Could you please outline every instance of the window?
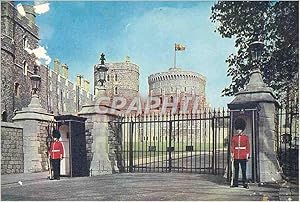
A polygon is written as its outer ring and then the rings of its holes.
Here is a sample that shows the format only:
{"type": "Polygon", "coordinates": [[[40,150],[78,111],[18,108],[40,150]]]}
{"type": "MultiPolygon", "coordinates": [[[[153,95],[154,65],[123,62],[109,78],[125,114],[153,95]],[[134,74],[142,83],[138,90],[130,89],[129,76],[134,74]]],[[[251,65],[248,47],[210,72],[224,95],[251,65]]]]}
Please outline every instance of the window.
{"type": "Polygon", "coordinates": [[[117,87],[115,87],[114,92],[115,96],[116,95],[118,94],[118,90],[117,87]]]}
{"type": "Polygon", "coordinates": [[[110,77],[111,76],[107,75],[107,81],[109,81],[110,77]]]}
{"type": "Polygon", "coordinates": [[[26,75],[27,75],[28,67],[28,65],[26,61],[24,61],[23,64],[23,74],[26,75]]]}
{"type": "Polygon", "coordinates": [[[7,118],[8,116],[6,111],[3,111],[1,115],[1,121],[6,122],[7,122],[7,118]]]}
{"type": "Polygon", "coordinates": [[[117,81],[117,74],[115,74],[115,81],[117,81]]]}
{"type": "Polygon", "coordinates": [[[18,83],[14,83],[14,94],[16,97],[20,97],[20,84],[18,83]]]}
{"type": "Polygon", "coordinates": [[[28,38],[25,34],[23,37],[23,48],[25,49],[29,47],[28,44],[28,38]]]}

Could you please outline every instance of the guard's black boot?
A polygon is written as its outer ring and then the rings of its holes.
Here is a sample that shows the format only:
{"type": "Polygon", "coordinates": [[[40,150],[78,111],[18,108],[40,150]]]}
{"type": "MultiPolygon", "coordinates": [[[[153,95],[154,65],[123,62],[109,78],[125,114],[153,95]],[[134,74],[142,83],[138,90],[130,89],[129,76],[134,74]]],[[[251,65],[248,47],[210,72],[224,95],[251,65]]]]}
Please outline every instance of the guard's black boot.
{"type": "Polygon", "coordinates": [[[249,189],[249,187],[247,183],[246,182],[243,186],[244,188],[249,189]]]}
{"type": "Polygon", "coordinates": [[[232,187],[238,187],[238,181],[234,179],[233,180],[233,185],[229,186],[232,187]]]}

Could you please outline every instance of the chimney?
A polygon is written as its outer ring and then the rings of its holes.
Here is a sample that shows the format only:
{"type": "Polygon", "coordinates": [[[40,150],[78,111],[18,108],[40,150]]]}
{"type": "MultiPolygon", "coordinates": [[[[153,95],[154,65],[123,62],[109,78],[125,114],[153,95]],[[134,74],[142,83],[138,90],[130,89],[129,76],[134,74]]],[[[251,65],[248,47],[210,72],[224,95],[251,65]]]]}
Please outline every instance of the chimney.
{"type": "Polygon", "coordinates": [[[90,90],[90,82],[88,80],[84,80],[84,88],[88,93],[90,90]]]}
{"type": "Polygon", "coordinates": [[[60,63],[58,59],[56,58],[54,61],[54,72],[58,74],[59,74],[59,69],[60,63]]]}
{"type": "Polygon", "coordinates": [[[67,80],[68,78],[68,68],[67,64],[62,64],[62,76],[66,78],[67,80]]]}
{"type": "Polygon", "coordinates": [[[78,74],[77,76],[77,80],[76,85],[80,87],[83,85],[82,79],[83,81],[83,76],[78,74]]]}

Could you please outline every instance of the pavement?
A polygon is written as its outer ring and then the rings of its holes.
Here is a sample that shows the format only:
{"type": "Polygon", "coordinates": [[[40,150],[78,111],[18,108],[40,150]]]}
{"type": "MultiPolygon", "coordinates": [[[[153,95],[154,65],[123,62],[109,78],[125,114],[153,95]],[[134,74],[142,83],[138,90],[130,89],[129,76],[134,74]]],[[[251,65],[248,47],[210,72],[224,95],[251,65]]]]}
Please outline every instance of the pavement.
{"type": "Polygon", "coordinates": [[[43,201],[56,200],[60,201],[65,200],[83,201],[87,200],[91,201],[95,200],[116,201],[207,201],[277,201],[281,200],[286,201],[298,201],[299,197],[298,185],[289,183],[281,184],[266,184],[259,186],[256,184],[250,184],[248,190],[241,187],[231,189],[225,179],[221,176],[198,174],[172,173],[135,173],[111,174],[89,177],[62,177],[60,181],[54,180],[47,180],[48,171],[40,173],[1,175],[1,200],[5,201],[22,200],[32,200],[43,201]]]}

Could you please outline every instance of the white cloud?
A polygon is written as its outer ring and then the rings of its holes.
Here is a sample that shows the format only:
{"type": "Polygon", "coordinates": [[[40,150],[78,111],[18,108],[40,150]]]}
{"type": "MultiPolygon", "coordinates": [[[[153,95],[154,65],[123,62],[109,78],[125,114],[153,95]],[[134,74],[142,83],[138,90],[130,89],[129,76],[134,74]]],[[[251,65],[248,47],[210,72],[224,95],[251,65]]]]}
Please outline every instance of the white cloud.
{"type": "Polygon", "coordinates": [[[51,59],[47,54],[47,52],[45,48],[41,46],[38,47],[38,48],[31,50],[33,49],[25,48],[25,50],[30,54],[34,53],[33,54],[38,58],[36,61],[37,65],[40,65],[41,64],[41,60],[44,61],[45,64],[48,65],[51,63],[51,59]]]}
{"type": "Polygon", "coordinates": [[[26,14],[24,9],[21,3],[20,3],[18,4],[17,4],[16,8],[19,13],[21,16],[25,16],[26,14]]]}
{"type": "Polygon", "coordinates": [[[34,8],[35,13],[40,14],[42,14],[48,12],[50,10],[49,3],[45,3],[43,4],[35,5],[34,8]]]}

